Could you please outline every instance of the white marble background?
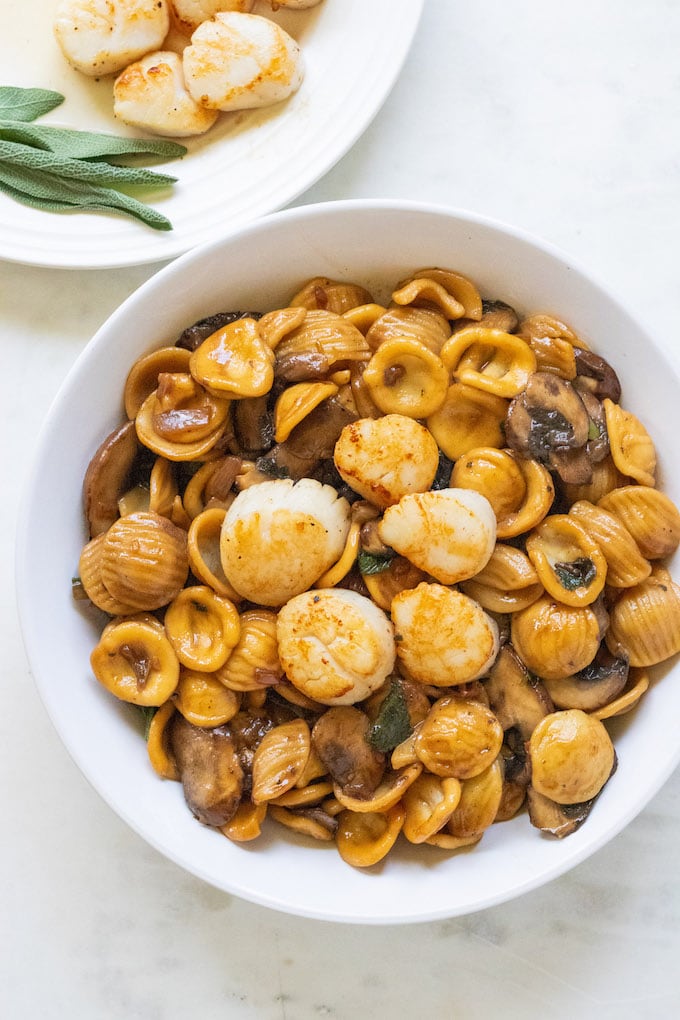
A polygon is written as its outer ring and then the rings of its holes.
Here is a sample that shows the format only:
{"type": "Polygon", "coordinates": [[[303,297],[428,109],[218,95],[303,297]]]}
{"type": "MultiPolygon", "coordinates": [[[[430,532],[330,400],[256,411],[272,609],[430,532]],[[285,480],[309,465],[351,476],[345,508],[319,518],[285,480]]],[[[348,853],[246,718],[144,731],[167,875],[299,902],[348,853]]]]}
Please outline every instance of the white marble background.
{"type": "MultiPolygon", "coordinates": [[[[403,927],[338,926],[283,916],[216,892],[163,859],[113,815],[76,770],[48,721],[32,684],[20,639],[14,603],[12,553],[18,491],[51,398],[79,351],[108,314],[158,267],[75,273],[2,264],[0,268],[1,417],[0,594],[2,836],[0,840],[0,1014],[10,1020],[68,1018],[303,1020],[360,1018],[372,1013],[391,1018],[583,1018],[644,1020],[680,1016],[680,773],[675,774],[641,815],[613,842],[569,874],[514,902],[452,921],[403,927]]],[[[299,203],[346,197],[404,197],[460,206],[513,223],[565,248],[616,290],[676,358],[680,309],[680,6],[676,0],[514,0],[428,0],[417,38],[398,84],[362,140],[299,203]]]]}

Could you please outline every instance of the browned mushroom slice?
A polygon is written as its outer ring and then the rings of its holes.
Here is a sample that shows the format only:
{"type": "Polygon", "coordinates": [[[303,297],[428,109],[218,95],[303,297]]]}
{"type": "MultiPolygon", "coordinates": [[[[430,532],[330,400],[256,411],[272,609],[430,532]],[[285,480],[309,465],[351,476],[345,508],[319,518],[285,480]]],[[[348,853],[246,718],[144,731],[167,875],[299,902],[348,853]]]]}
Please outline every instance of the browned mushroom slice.
{"type": "Polygon", "coordinates": [[[262,454],[271,448],[274,442],[274,428],[273,415],[269,406],[269,393],[259,397],[247,398],[233,402],[233,415],[235,435],[239,448],[246,456],[251,457],[262,454]]]}
{"type": "Polygon", "coordinates": [[[577,376],[584,377],[595,381],[591,391],[600,400],[608,398],[615,403],[619,402],[621,394],[621,386],[616,372],[606,360],[590,351],[574,347],[574,353],[576,362],[577,376]]]}
{"type": "Polygon", "coordinates": [[[229,821],[237,810],[243,790],[243,772],[228,725],[212,729],[199,728],[186,721],[180,713],[175,713],[171,725],[170,738],[172,751],[178,766],[187,804],[197,819],[206,825],[219,826],[229,821]]]}
{"type": "Polygon", "coordinates": [[[480,320],[473,320],[465,317],[451,322],[452,332],[456,333],[474,324],[485,328],[496,329],[509,333],[514,333],[519,325],[519,318],[515,310],[505,302],[498,300],[482,300],[482,315],[480,320]]]}
{"type": "Polygon", "coordinates": [[[530,377],[525,390],[512,400],[505,421],[506,440],[510,448],[520,455],[545,464],[571,484],[583,484],[592,475],[592,468],[587,458],[585,448],[589,438],[590,418],[580,395],[570,383],[550,372],[535,372],[530,377]]]}
{"type": "Polygon", "coordinates": [[[136,434],[134,421],[128,421],[112,431],[101,444],[92,458],[86,472],[83,485],[83,496],[84,508],[91,539],[103,533],[119,518],[118,500],[128,488],[135,461],[140,448],[136,434]]]}
{"type": "Polygon", "coordinates": [[[175,346],[187,349],[193,352],[202,342],[219,329],[241,318],[249,318],[258,319],[262,316],[262,312],[246,311],[230,311],[228,312],[220,312],[208,317],[199,320],[182,331],[175,343],[175,346]]]}
{"type": "Polygon", "coordinates": [[[546,833],[558,838],[564,838],[577,830],[587,818],[594,803],[594,799],[579,804],[569,805],[559,804],[539,793],[530,786],[527,791],[527,802],[529,817],[532,825],[546,833]]]}
{"type": "Polygon", "coordinates": [[[316,723],[312,731],[312,745],[333,779],[347,796],[359,799],[369,799],[381,782],[385,768],[385,755],[374,750],[368,743],[370,721],[363,711],[351,706],[336,706],[325,712],[316,723]]]}
{"type": "Polygon", "coordinates": [[[554,706],[543,682],[532,675],[510,644],[505,644],[501,649],[487,677],[483,680],[490,707],[496,716],[504,731],[516,729],[524,741],[528,740],[538,722],[544,717],[554,711],[554,706]]]}
{"type": "Polygon", "coordinates": [[[321,460],[332,458],[336,443],[344,427],[355,418],[337,397],[329,397],[300,422],[285,441],[276,445],[263,457],[258,459],[257,466],[266,473],[270,470],[277,477],[289,477],[295,480],[308,475],[321,460]]]}
{"type": "Polygon", "coordinates": [[[593,662],[583,670],[565,679],[556,681],[544,681],[547,690],[556,708],[563,709],[575,708],[587,712],[596,711],[613,701],[623,689],[627,682],[629,667],[626,659],[616,657],[609,652],[606,645],[602,644],[593,662]]]}

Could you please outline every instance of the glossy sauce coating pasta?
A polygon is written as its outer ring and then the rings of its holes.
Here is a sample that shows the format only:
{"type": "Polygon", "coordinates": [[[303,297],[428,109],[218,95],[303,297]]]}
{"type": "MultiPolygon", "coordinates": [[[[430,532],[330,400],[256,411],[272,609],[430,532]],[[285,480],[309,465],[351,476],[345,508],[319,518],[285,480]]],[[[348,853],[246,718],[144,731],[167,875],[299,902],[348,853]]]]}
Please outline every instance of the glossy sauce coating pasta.
{"type": "Polygon", "coordinates": [[[542,313],[525,317],[499,300],[483,300],[473,281],[448,268],[413,271],[382,305],[358,282],[309,279],[283,308],[224,313],[192,325],[172,344],[132,365],[123,399],[129,418],[96,450],[85,478],[84,497],[90,537],[81,554],[79,593],[109,617],[91,657],[94,675],[113,695],[155,713],[149,736],[149,760],[161,777],[179,780],[195,817],[237,842],[256,838],[267,818],[316,840],[335,841],[343,859],[357,868],[375,865],[402,839],[451,851],[478,843],[488,829],[523,809],[537,828],[561,838],[582,824],[616,767],[616,752],[605,722],[634,707],[650,686],[648,670],[680,652],[680,590],[663,564],[680,543],[680,513],[656,485],[656,454],[645,425],[623,405],[616,371],[560,320],[542,313]]]}

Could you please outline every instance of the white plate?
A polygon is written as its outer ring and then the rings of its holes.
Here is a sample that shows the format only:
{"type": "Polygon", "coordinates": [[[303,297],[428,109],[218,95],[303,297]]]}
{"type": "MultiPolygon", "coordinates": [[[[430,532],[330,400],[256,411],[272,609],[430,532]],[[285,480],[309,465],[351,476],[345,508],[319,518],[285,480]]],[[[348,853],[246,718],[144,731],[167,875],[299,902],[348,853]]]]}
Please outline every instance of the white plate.
{"type": "MultiPolygon", "coordinates": [[[[396,80],[416,30],[424,0],[324,0],[316,9],[272,13],[269,3],[259,3],[253,11],[270,15],[301,43],[307,73],[299,92],[285,103],[263,110],[226,115],[203,138],[185,140],[190,153],[181,160],[158,165],[179,178],[170,195],[152,202],[173,223],[173,231],[159,232],[128,218],[106,214],[64,214],[44,212],[21,205],[0,192],[0,257],[21,263],[68,268],[111,267],[167,260],[290,202],[323,175],[346,153],[376,114],[396,80]]],[[[55,0],[24,0],[4,6],[0,45],[0,84],[56,89],[67,97],[65,103],[39,122],[121,134],[135,134],[113,120],[110,77],[96,82],[69,68],[51,34],[55,0]]]]}

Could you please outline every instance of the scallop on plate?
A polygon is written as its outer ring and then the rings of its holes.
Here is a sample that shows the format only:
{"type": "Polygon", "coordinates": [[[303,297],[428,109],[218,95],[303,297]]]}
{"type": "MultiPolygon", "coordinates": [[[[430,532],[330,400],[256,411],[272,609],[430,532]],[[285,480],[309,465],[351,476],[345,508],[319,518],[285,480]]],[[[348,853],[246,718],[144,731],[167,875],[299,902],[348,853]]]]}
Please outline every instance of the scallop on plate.
{"type": "MultiPolygon", "coordinates": [[[[396,81],[416,33],[425,0],[321,0],[313,6],[305,3],[273,4],[268,0],[255,0],[241,6],[282,29],[299,49],[302,83],[291,77],[292,95],[279,87],[261,99],[278,100],[263,107],[225,112],[194,110],[180,118],[206,133],[176,140],[188,148],[186,157],[155,164],[157,170],[178,177],[172,188],[149,197],[148,202],[172,223],[172,231],[158,231],[126,217],[105,213],[50,213],[19,204],[0,191],[0,257],[20,263],[68,268],[111,267],[167,260],[291,202],[313,184],[347,152],[376,115],[396,81]]],[[[27,0],[7,7],[0,47],[3,85],[54,90],[66,96],[64,103],[38,122],[60,127],[138,137],[156,137],[147,129],[132,127],[113,117],[113,72],[102,77],[86,76],[68,63],[55,40],[54,25],[59,0],[27,0]]],[[[121,111],[133,124],[145,102],[128,79],[121,96],[121,111]]],[[[220,6],[212,2],[177,1],[190,30],[196,17],[220,6]]],[[[77,33],[69,32],[67,41],[77,62],[92,59],[78,41],[77,33]]],[[[162,48],[182,50],[190,37],[174,28],[162,48]]],[[[70,4],[87,10],[97,4],[70,4]]],[[[169,58],[168,73],[177,69],[169,58]]],[[[152,34],[152,48],[159,48],[152,34]]]]}
{"type": "Polygon", "coordinates": [[[675,551],[680,535],[676,432],[678,372],[615,296],[568,256],[518,230],[468,213],[407,202],[347,201],[281,211],[180,257],[149,280],[109,318],[76,361],[47,418],[24,494],[16,547],[18,606],[31,670],[50,717],[77,765],[114,811],[163,855],[215,887],[280,911],[347,923],[407,923],[461,915],[517,897],[559,876],[600,849],[642,810],[678,764],[680,592],[675,551]]]}

